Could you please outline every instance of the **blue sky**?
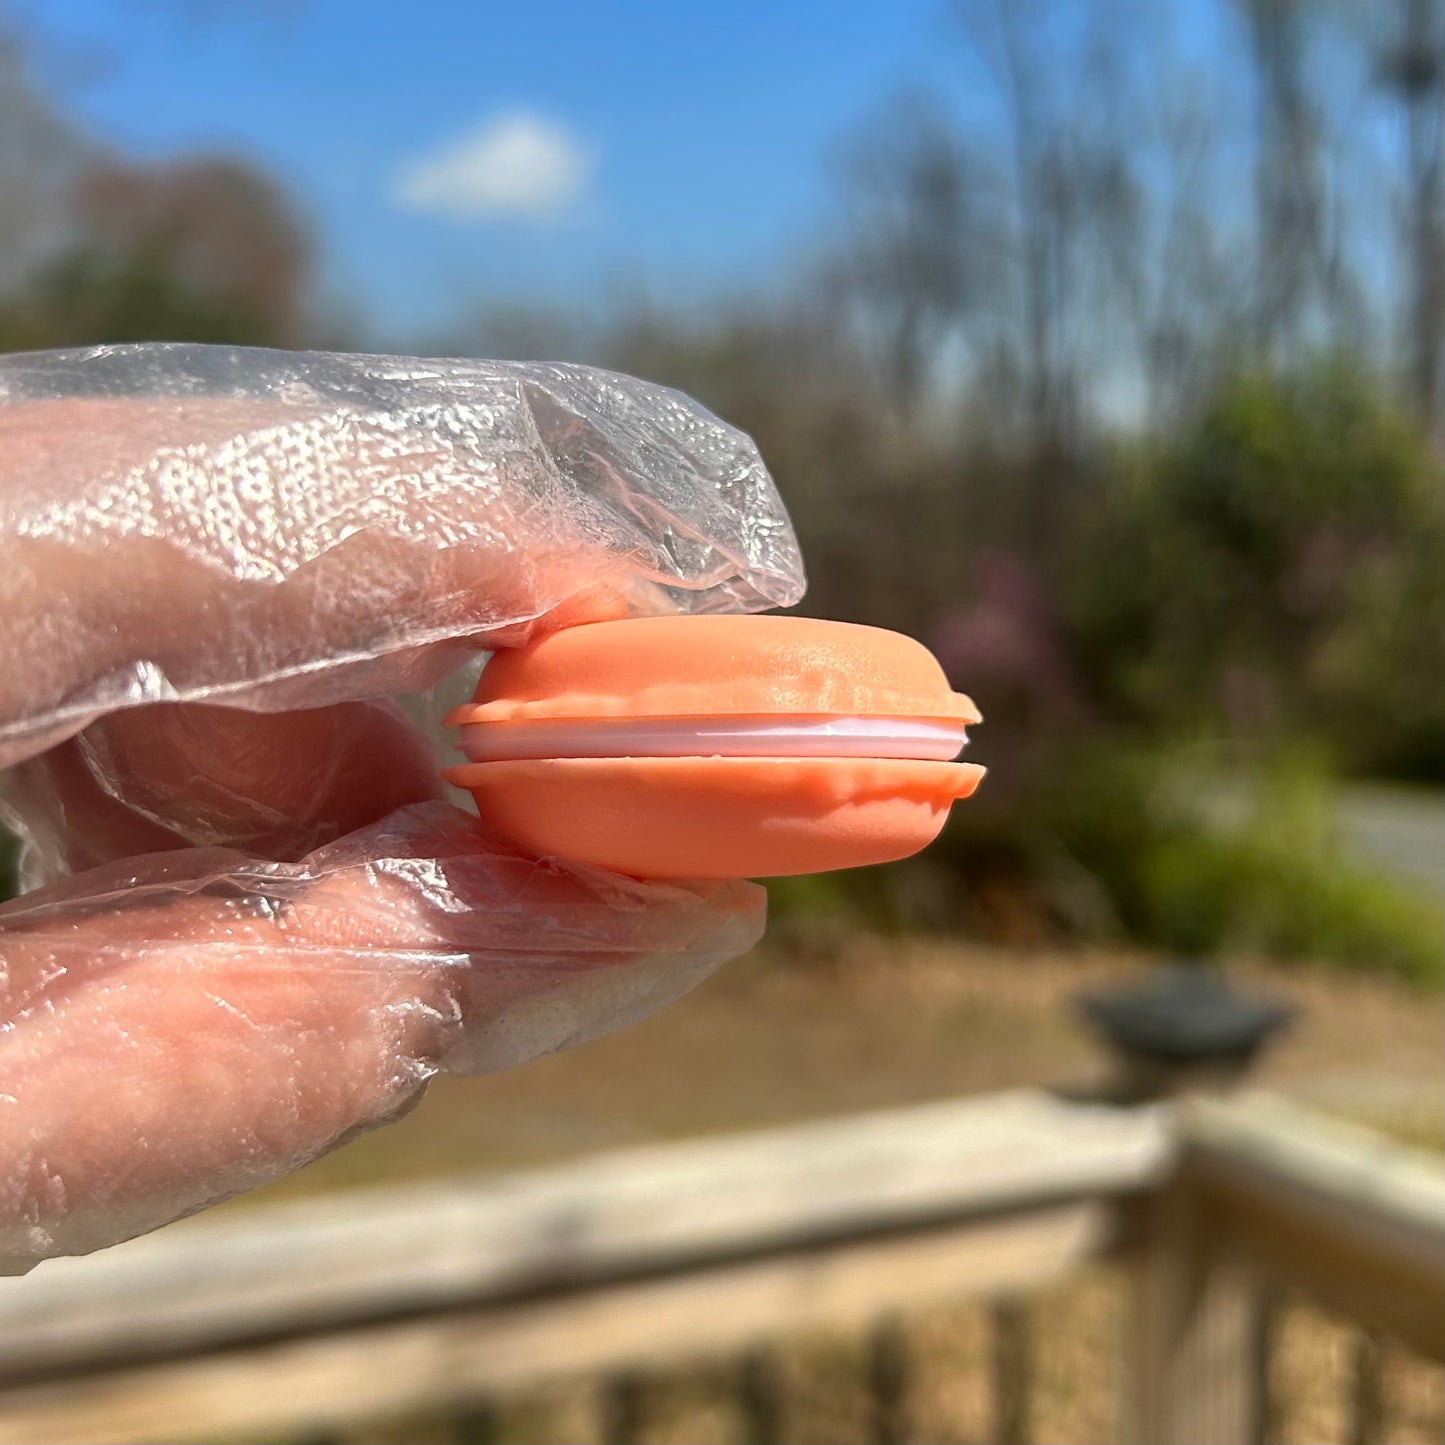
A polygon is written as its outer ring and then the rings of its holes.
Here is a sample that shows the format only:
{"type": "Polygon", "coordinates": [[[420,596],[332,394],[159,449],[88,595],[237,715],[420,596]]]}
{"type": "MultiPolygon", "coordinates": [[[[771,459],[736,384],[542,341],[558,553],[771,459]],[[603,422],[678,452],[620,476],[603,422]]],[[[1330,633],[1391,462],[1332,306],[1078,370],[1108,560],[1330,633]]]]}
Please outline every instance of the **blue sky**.
{"type": "Polygon", "coordinates": [[[634,0],[606,5],[593,0],[425,0],[258,0],[245,6],[168,0],[18,0],[11,12],[39,18],[68,111],[125,152],[146,158],[213,148],[253,156],[289,184],[318,235],[327,290],[368,319],[381,339],[438,329],[479,305],[539,301],[585,306],[615,285],[644,285],[666,299],[755,281],[803,246],[829,212],[829,164],[841,140],[894,94],[915,83],[957,81],[968,60],[953,38],[944,0],[634,0]],[[65,56],[99,56],[99,64],[65,67],[65,56]]]}
{"type": "MultiPolygon", "coordinates": [[[[316,235],[323,296],[373,344],[406,349],[444,338],[476,313],[501,306],[549,305],[588,313],[640,291],[668,303],[788,282],[792,260],[837,234],[837,163],[845,141],[908,89],[931,90],[957,109],[975,137],[997,124],[996,94],[952,15],[947,0],[249,0],[0,0],[0,9],[31,33],[35,69],[65,112],[129,157],[151,158],[210,151],[250,156],[286,183],[316,235]]],[[[1088,17],[1112,17],[1140,66],[1165,50],[1224,99],[1224,113],[1247,117],[1252,103],[1238,9],[1230,0],[1092,0],[1050,4],[1045,42],[1072,76],[1088,17]]],[[[1248,218],[1250,157],[1221,133],[1213,163],[1240,182],[1220,187],[1220,219],[1231,225],[1248,218]]],[[[1382,214],[1380,197],[1365,197],[1351,215],[1382,214]]],[[[1343,73],[1328,55],[1331,94],[1343,73]]]]}

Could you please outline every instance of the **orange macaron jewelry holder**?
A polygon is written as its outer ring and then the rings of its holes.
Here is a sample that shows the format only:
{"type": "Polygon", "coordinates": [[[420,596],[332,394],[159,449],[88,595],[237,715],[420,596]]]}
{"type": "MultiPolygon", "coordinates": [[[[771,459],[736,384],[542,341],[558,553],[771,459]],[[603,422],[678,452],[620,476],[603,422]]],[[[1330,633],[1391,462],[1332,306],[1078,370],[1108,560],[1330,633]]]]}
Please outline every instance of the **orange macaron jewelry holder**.
{"type": "Polygon", "coordinates": [[[915,640],[882,629],[805,618],[767,615],[662,617],[583,624],[557,632],[524,649],[496,654],[485,666],[473,702],[448,714],[467,761],[444,771],[447,780],[472,792],[482,821],[535,853],[577,860],[640,878],[766,877],[846,868],[903,858],[925,847],[940,832],[952,803],[974,792],[985,769],[956,761],[979,714],[967,696],[953,692],[937,660],[915,640]]]}

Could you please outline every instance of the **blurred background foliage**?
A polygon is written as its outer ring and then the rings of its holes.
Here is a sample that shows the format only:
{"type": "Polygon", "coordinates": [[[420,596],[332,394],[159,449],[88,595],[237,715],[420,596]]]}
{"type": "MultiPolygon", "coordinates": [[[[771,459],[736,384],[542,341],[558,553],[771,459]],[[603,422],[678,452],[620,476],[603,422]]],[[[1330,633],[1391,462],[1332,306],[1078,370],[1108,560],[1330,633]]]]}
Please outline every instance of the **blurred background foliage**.
{"type": "MultiPolygon", "coordinates": [[[[989,87],[987,124],[921,89],[894,98],[836,146],[831,203],[804,244],[747,287],[669,307],[635,294],[585,318],[547,302],[472,312],[445,333],[409,337],[412,351],[587,359],[678,385],[756,438],[791,507],[812,572],[807,611],[903,629],[925,639],[988,716],[973,748],[991,778],[924,859],[859,875],[782,881],[772,889],[781,932],[826,939],[829,926],[959,930],[1017,942],[1122,935],[1181,950],[1244,946],[1440,979],[1440,889],[1356,840],[1370,807],[1438,806],[1445,775],[1445,500],[1440,464],[1445,395],[1445,163],[1442,159],[1442,6],[1435,0],[1211,0],[1245,35],[1250,95],[1174,55],[1147,7],[1093,3],[1067,45],[1035,0],[961,0],[949,9],[952,42],[989,87]]],[[[364,322],[329,317],[316,292],[314,242],[294,197],[249,159],[201,155],[148,163],[87,134],[30,64],[36,38],[13,27],[0,46],[0,349],[162,338],[285,346],[375,346],[364,322]]]]}

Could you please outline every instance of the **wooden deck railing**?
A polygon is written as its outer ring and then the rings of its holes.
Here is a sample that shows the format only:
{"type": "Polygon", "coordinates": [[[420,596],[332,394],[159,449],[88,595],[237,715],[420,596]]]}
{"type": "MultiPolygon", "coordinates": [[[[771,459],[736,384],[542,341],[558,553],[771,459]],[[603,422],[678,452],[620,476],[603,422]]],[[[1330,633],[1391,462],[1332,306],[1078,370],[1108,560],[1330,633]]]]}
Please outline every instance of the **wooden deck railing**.
{"type": "MultiPolygon", "coordinates": [[[[851,1324],[866,1329],[873,1437],[882,1442],[906,1439],[909,1366],[898,1317],[926,1303],[989,1300],[994,1333],[994,1436],[1001,1444],[1029,1439],[1032,1351],[1027,1295],[1103,1255],[1126,1263],[1134,1292],[1122,1435],[1157,1445],[1262,1441],[1270,1422],[1267,1364],[1275,1300],[1292,1291],[1357,1321],[1366,1341],[1391,1335],[1432,1359],[1445,1360],[1445,1174],[1410,1152],[1266,1097],[1126,1108],[1016,1092],[728,1138],[632,1150],[541,1171],[363,1193],[186,1224],[89,1259],[57,1262],[0,1287],[0,1443],[230,1440],[249,1435],[328,1437],[364,1420],[447,1406],[458,1418],[457,1438],[484,1439],[487,1399],[538,1380],[591,1371],[607,1376],[605,1438],[625,1442],[639,1431],[638,1373],[700,1358],[736,1357],[740,1418],[749,1441],[777,1440],[780,1402],[767,1342],[804,1326],[851,1324]]],[[[1371,1377],[1368,1344],[1359,1352],[1356,1416],[1368,1436],[1371,1377]]]]}

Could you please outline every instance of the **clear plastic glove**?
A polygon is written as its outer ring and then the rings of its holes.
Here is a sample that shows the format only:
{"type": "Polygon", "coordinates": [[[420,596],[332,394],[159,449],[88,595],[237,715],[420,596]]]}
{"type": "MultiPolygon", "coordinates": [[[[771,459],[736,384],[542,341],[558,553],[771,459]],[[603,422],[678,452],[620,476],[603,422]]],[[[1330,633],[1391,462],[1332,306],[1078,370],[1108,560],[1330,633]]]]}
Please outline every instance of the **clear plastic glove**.
{"type": "Polygon", "coordinates": [[[431,690],[480,653],[586,618],[672,610],[746,611],[795,602],[804,588],[795,537],[752,443],[673,391],[585,368],[146,345],[0,358],[0,807],[23,841],[26,894],[0,910],[0,1269],[21,1272],[43,1257],[85,1252],[159,1226],[294,1168],[414,1103],[436,1071],[505,1068],[648,1014],[756,939],[763,917],[762,891],[746,883],[655,884],[523,855],[445,797],[424,697],[406,714],[389,698],[431,690]]]}

